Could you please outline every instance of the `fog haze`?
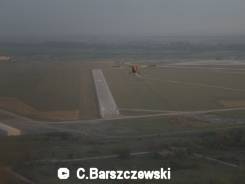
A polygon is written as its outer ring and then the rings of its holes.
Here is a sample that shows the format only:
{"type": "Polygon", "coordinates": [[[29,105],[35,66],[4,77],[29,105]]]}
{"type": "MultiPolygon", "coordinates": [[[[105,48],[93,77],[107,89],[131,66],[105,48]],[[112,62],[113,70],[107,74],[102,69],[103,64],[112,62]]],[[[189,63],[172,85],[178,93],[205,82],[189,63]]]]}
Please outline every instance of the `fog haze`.
{"type": "Polygon", "coordinates": [[[245,0],[150,0],[41,0],[0,0],[0,39],[17,39],[40,38],[44,39],[57,38],[75,38],[81,36],[92,35],[100,37],[107,35],[121,36],[146,35],[227,35],[242,35],[245,31],[245,12],[243,9],[245,6],[245,0]]]}

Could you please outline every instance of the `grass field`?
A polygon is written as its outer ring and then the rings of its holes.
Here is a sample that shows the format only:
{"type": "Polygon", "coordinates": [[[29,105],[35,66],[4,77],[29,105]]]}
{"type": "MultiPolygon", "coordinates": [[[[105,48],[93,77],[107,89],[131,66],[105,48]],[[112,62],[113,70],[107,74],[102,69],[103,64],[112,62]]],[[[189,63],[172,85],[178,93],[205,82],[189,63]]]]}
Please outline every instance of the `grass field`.
{"type": "Polygon", "coordinates": [[[210,70],[211,66],[204,68],[194,70],[189,68],[160,68],[156,67],[142,68],[141,71],[142,77],[136,77],[128,72],[130,68],[126,66],[119,68],[114,67],[113,62],[75,62],[71,62],[49,63],[45,62],[15,63],[2,63],[0,70],[0,86],[2,90],[0,92],[0,107],[24,115],[39,119],[56,120],[66,120],[89,119],[98,118],[98,109],[94,86],[91,74],[91,69],[96,68],[102,68],[119,108],[155,110],[173,110],[177,111],[202,110],[230,107],[243,107],[245,98],[245,88],[242,84],[245,79],[245,73],[224,71],[210,70]]]}
{"type": "Polygon", "coordinates": [[[113,93],[120,108],[125,108],[146,109],[179,110],[202,110],[226,107],[223,101],[230,100],[243,101],[245,98],[245,88],[242,84],[245,79],[245,74],[232,74],[224,72],[211,71],[203,69],[198,71],[191,69],[170,69],[149,68],[141,70],[142,77],[141,79],[129,74],[127,69],[123,70],[106,70],[106,75],[110,84],[113,93]]]}
{"type": "MultiPolygon", "coordinates": [[[[57,168],[66,166],[73,171],[79,167],[83,167],[87,168],[91,166],[106,169],[144,169],[149,170],[154,169],[158,169],[162,167],[171,167],[173,180],[169,183],[212,183],[228,183],[241,182],[244,178],[242,165],[244,158],[244,146],[244,139],[237,140],[236,136],[232,138],[232,132],[236,134],[235,129],[231,131],[223,131],[206,134],[183,136],[154,137],[146,139],[136,139],[110,140],[93,137],[86,137],[60,133],[36,136],[30,135],[17,138],[15,137],[4,138],[0,139],[0,143],[4,150],[0,154],[0,166],[12,165],[13,170],[36,183],[42,183],[43,180],[46,183],[59,183],[56,177],[57,168]],[[97,156],[110,155],[112,154],[119,154],[118,158],[93,160],[59,163],[48,162],[48,160],[57,159],[57,160],[83,158],[97,156]],[[194,153],[200,153],[213,158],[219,159],[228,163],[240,164],[242,168],[234,168],[215,162],[195,157],[194,153]],[[121,152],[125,152],[150,151],[150,154],[144,155],[137,157],[119,157],[121,152]],[[158,155],[163,151],[173,149],[171,155],[167,156],[158,155]],[[222,138],[230,136],[230,142],[222,138]],[[231,141],[237,141],[236,145],[231,141]]],[[[69,182],[88,183],[85,181],[78,181],[73,176],[69,182]]],[[[97,180],[90,183],[102,183],[97,180]]],[[[135,181],[128,181],[128,183],[135,183],[135,181]]],[[[147,183],[152,183],[152,181],[144,181],[147,183]]],[[[244,132],[244,128],[240,129],[244,132]]],[[[108,182],[113,184],[113,181],[108,182]]],[[[158,183],[156,180],[154,183],[158,183]]]]}
{"type": "Polygon", "coordinates": [[[31,64],[7,63],[1,65],[0,72],[1,78],[0,76],[1,95],[0,106],[2,108],[39,119],[66,120],[93,118],[97,117],[97,111],[95,95],[92,79],[90,76],[90,67],[85,64],[81,65],[82,64],[74,62],[72,63],[61,63],[57,65],[54,63],[34,63],[31,64]],[[61,114],[68,114],[63,116],[63,119],[61,114]],[[58,118],[59,115],[62,118],[58,118]]]}
{"type": "MultiPolygon", "coordinates": [[[[0,184],[3,176],[6,182],[10,177],[5,169],[9,167],[36,183],[59,183],[56,178],[56,171],[59,166],[68,166],[72,168],[95,166],[103,168],[116,169],[122,168],[127,169],[141,168],[151,169],[168,166],[173,167],[173,183],[216,183],[220,184],[237,183],[244,180],[244,133],[245,117],[244,110],[232,110],[233,108],[244,107],[245,97],[245,65],[231,65],[209,64],[190,64],[182,65],[172,63],[168,61],[160,63],[161,57],[169,51],[163,53],[159,49],[156,54],[151,50],[149,59],[155,54],[158,60],[148,67],[140,67],[140,76],[131,75],[130,66],[120,63],[128,61],[126,56],[130,51],[114,49],[112,54],[109,49],[93,54],[96,48],[82,51],[64,48],[54,49],[51,55],[43,55],[49,48],[40,51],[36,48],[28,52],[29,47],[23,47],[24,51],[17,50],[14,56],[14,61],[0,62],[0,108],[35,119],[40,121],[26,120],[1,112],[0,122],[13,126],[28,128],[27,134],[19,137],[0,137],[1,150],[0,155],[0,184]],[[124,119],[100,120],[95,90],[90,70],[95,68],[102,69],[113,95],[122,115],[128,116],[164,113],[171,111],[202,111],[216,109],[231,108],[231,111],[158,116],[160,117],[128,117],[124,119]],[[40,163],[40,160],[56,160],[83,158],[106,155],[117,154],[118,158],[106,160],[87,161],[74,163],[52,163],[48,162],[40,163]],[[127,157],[128,153],[148,151],[151,154],[138,157],[127,157]],[[195,157],[195,153],[210,157],[218,161],[212,161],[195,157]],[[165,151],[170,151],[173,156],[165,157],[160,154],[165,151]],[[235,169],[221,162],[236,164],[235,169]],[[24,53],[31,52],[29,56],[24,53]],[[72,122],[65,120],[77,120],[72,122]]],[[[131,49],[131,55],[128,56],[130,62],[147,65],[147,52],[142,55],[142,50],[135,54],[131,49]]],[[[208,57],[208,53],[200,53],[204,55],[208,57]]],[[[94,181],[90,183],[100,183],[100,181],[94,181]]],[[[11,54],[8,49],[4,52],[11,54]]]]}

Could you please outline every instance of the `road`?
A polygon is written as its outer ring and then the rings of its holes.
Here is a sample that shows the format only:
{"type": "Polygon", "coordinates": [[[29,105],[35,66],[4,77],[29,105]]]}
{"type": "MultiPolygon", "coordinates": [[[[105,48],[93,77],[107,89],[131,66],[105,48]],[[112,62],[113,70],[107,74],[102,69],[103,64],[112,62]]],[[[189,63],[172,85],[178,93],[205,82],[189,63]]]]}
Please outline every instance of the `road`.
{"type": "Polygon", "coordinates": [[[195,87],[210,88],[219,89],[227,91],[232,91],[236,92],[243,93],[245,92],[245,89],[240,89],[227,87],[215,85],[206,84],[204,83],[188,82],[172,80],[166,80],[154,78],[144,76],[144,77],[141,78],[144,80],[157,81],[163,83],[169,83],[179,85],[191,86],[195,87]]]}
{"type": "Polygon", "coordinates": [[[219,160],[215,158],[210,157],[195,153],[194,156],[198,158],[202,158],[207,160],[210,161],[215,162],[222,165],[229,166],[227,167],[239,168],[239,166],[235,164],[226,162],[221,160],[219,160]]]}
{"type": "Polygon", "coordinates": [[[210,67],[207,65],[208,66],[203,65],[197,66],[199,65],[167,65],[163,66],[165,65],[162,65],[158,66],[158,68],[167,69],[195,69],[206,70],[217,71],[230,74],[245,74],[245,68],[242,68],[243,67],[245,66],[245,65],[241,65],[241,68],[232,68],[230,67],[228,68],[227,66],[234,66],[232,65],[224,65],[227,67],[222,67],[222,65],[218,67],[210,67]]]}
{"type": "MultiPolygon", "coordinates": [[[[188,115],[205,114],[210,113],[221,112],[241,110],[245,110],[245,107],[241,108],[235,108],[219,109],[215,109],[199,111],[181,111],[165,112],[161,113],[151,114],[132,116],[122,116],[105,119],[85,120],[75,121],[53,122],[32,121],[32,120],[24,118],[18,115],[14,115],[14,119],[10,121],[4,121],[4,124],[12,128],[14,128],[13,127],[18,129],[23,133],[31,134],[36,133],[59,132],[66,132],[84,135],[85,136],[90,136],[92,132],[88,132],[85,130],[69,128],[69,126],[65,127],[63,127],[58,125],[80,124],[84,124],[105,123],[113,121],[111,122],[115,123],[123,121],[116,121],[114,120],[133,119],[140,119],[145,118],[162,117],[175,116],[188,115]]],[[[153,134],[149,135],[134,136],[131,138],[139,138],[159,136],[159,134],[153,134]]],[[[171,135],[179,134],[184,133],[190,134],[191,133],[200,132],[196,130],[195,131],[177,132],[171,132],[171,135]]],[[[96,135],[97,137],[114,138],[126,138],[124,137],[117,136],[113,137],[104,135],[96,135]]],[[[9,114],[7,115],[14,114],[1,110],[0,110],[0,112],[4,113],[5,112],[9,114]]],[[[222,127],[219,129],[223,129],[228,127],[222,127]]],[[[229,128],[234,128],[237,126],[233,126],[229,128]]],[[[240,125],[241,127],[245,125],[240,125]]],[[[162,136],[166,136],[165,134],[162,136]]]]}
{"type": "MultiPolygon", "coordinates": [[[[90,157],[79,158],[71,159],[59,159],[61,160],[56,159],[44,160],[39,160],[33,162],[44,163],[58,163],[75,162],[89,161],[94,160],[99,160],[112,159],[120,157],[121,156],[117,154],[114,154],[110,155],[105,155],[90,157]]],[[[150,154],[153,152],[132,152],[134,153],[130,153],[129,156],[138,156],[150,154]]]]}
{"type": "Polygon", "coordinates": [[[232,91],[241,92],[245,92],[245,90],[243,89],[239,89],[226,87],[222,86],[212,85],[200,83],[188,82],[179,81],[173,80],[167,80],[166,82],[172,83],[175,84],[179,84],[191,86],[203,87],[212,88],[220,89],[225,90],[232,91]]]}
{"type": "MultiPolygon", "coordinates": [[[[80,162],[89,161],[100,160],[115,159],[120,157],[121,156],[117,154],[114,154],[110,155],[103,155],[99,156],[87,157],[71,159],[50,159],[33,161],[40,164],[42,163],[46,164],[47,163],[55,164],[53,163],[63,163],[80,162]]],[[[211,157],[206,156],[196,153],[194,153],[194,156],[197,158],[201,159],[205,159],[209,161],[210,161],[223,165],[230,167],[237,168],[239,168],[239,166],[235,164],[226,162],[221,160],[216,159],[211,157]]],[[[140,152],[134,152],[129,154],[129,156],[139,156],[152,154],[154,152],[147,151],[144,151],[140,152]]]]}

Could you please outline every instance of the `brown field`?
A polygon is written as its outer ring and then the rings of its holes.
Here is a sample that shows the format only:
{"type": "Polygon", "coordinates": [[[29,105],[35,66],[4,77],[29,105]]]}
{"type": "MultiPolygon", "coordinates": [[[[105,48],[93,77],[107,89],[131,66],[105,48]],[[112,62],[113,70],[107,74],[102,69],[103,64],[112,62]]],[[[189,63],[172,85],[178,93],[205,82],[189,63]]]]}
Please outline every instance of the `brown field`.
{"type": "Polygon", "coordinates": [[[155,66],[149,67],[145,64],[140,70],[142,77],[136,77],[130,73],[130,66],[124,65],[120,65],[111,61],[92,62],[85,62],[72,61],[68,62],[44,62],[2,63],[0,70],[0,106],[1,108],[34,118],[60,121],[65,120],[90,119],[94,119],[99,117],[97,102],[91,70],[95,68],[102,68],[116,102],[119,108],[136,109],[173,111],[181,111],[202,110],[215,109],[227,107],[241,107],[245,106],[244,102],[245,96],[245,88],[243,84],[245,77],[242,68],[232,67],[227,67],[223,70],[216,70],[209,66],[193,69],[189,66],[186,68],[179,67],[175,68],[160,68],[155,66]]]}
{"type": "Polygon", "coordinates": [[[69,111],[50,111],[44,112],[46,111],[40,111],[30,106],[15,98],[0,98],[0,108],[11,111],[24,116],[31,117],[38,119],[45,119],[57,121],[70,120],[75,120],[79,119],[79,110],[69,111]]]}
{"type": "MultiPolygon", "coordinates": [[[[225,178],[230,181],[237,177],[244,171],[215,162],[192,157],[197,153],[233,164],[240,164],[244,168],[234,151],[241,152],[240,161],[244,160],[244,132],[240,132],[244,126],[244,111],[230,111],[219,113],[201,114],[143,118],[95,121],[90,122],[58,123],[47,123],[54,131],[65,130],[66,133],[34,134],[17,137],[10,137],[0,140],[4,151],[1,152],[0,164],[12,166],[19,173],[37,183],[44,181],[48,183],[58,183],[56,176],[57,168],[61,165],[48,162],[44,164],[36,162],[38,160],[61,159],[74,159],[115,154],[119,154],[117,159],[79,162],[79,166],[93,165],[103,168],[125,166],[124,168],[142,168],[170,166],[174,168],[174,178],[179,178],[175,183],[197,183],[201,179],[205,183],[221,183],[213,178],[221,179],[225,178]],[[172,147],[189,150],[183,154],[176,151],[176,156],[172,158],[160,158],[156,154],[172,147]],[[153,154],[142,157],[119,158],[124,152],[134,152],[149,151],[153,154]],[[224,134],[226,129],[231,131],[224,134]],[[214,171],[210,176],[210,170],[214,171]]],[[[57,121],[98,118],[97,102],[91,72],[92,68],[102,68],[113,95],[123,115],[136,115],[153,114],[159,111],[192,111],[214,109],[221,109],[229,107],[244,107],[245,96],[244,87],[245,73],[234,73],[205,69],[189,69],[178,68],[164,69],[156,67],[149,67],[141,68],[141,77],[130,74],[129,66],[116,67],[113,62],[94,63],[86,63],[76,62],[62,63],[36,63],[31,66],[23,64],[4,64],[0,71],[0,108],[15,112],[19,114],[37,119],[57,121]],[[230,80],[231,76],[236,82],[230,80]]],[[[31,125],[21,122],[9,121],[10,125],[27,126],[31,125]]],[[[70,167],[79,167],[75,164],[66,163],[70,167]]],[[[33,128],[37,128],[42,126],[37,123],[33,128]]],[[[33,129],[26,129],[30,133],[33,129]]]]}
{"type": "Polygon", "coordinates": [[[245,105],[245,100],[224,100],[220,102],[222,105],[225,105],[223,106],[229,108],[234,107],[244,107],[245,105]]]}
{"type": "Polygon", "coordinates": [[[84,63],[83,64],[75,62],[67,63],[44,63],[34,62],[30,64],[22,63],[6,63],[1,66],[0,71],[0,89],[1,87],[0,95],[1,99],[0,104],[1,108],[21,114],[41,119],[54,120],[64,120],[87,119],[92,119],[98,117],[97,108],[97,102],[95,96],[94,88],[90,72],[91,66],[84,63]]]}
{"type": "Polygon", "coordinates": [[[151,68],[141,69],[142,77],[136,77],[129,74],[129,70],[127,68],[119,70],[114,69],[114,70],[107,69],[105,73],[113,94],[119,107],[123,108],[144,109],[179,110],[183,111],[188,110],[201,110],[221,108],[225,106],[219,102],[222,100],[229,100],[244,101],[245,97],[245,89],[243,84],[242,84],[245,79],[245,74],[233,74],[222,72],[212,71],[203,69],[199,70],[185,69],[164,69],[153,67],[151,68]],[[234,78],[236,82],[230,80],[234,78]]]}

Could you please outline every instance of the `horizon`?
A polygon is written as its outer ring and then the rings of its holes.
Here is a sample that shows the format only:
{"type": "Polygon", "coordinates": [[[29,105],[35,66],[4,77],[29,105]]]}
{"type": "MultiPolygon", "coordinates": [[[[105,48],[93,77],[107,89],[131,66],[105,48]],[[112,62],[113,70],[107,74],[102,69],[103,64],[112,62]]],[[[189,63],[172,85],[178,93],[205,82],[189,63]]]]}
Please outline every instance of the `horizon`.
{"type": "Polygon", "coordinates": [[[231,2],[227,0],[209,0],[205,1],[197,0],[187,0],[183,1],[177,0],[165,0],[167,1],[154,0],[150,1],[146,0],[126,0],[122,1],[108,0],[98,1],[100,0],[87,0],[79,1],[73,0],[69,1],[63,0],[48,0],[40,1],[24,0],[20,1],[12,0],[2,0],[0,3],[0,23],[1,27],[0,34],[0,40],[4,41],[8,40],[13,41],[17,40],[26,41],[44,40],[64,39],[71,40],[80,39],[80,37],[95,37],[100,39],[104,37],[124,37],[165,36],[176,36],[180,35],[187,36],[200,36],[205,35],[209,36],[230,35],[237,36],[245,34],[245,27],[244,20],[245,14],[242,8],[245,4],[245,2],[239,0],[235,0],[231,2]]]}

